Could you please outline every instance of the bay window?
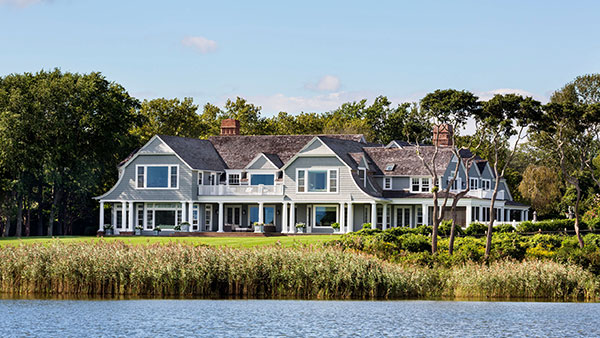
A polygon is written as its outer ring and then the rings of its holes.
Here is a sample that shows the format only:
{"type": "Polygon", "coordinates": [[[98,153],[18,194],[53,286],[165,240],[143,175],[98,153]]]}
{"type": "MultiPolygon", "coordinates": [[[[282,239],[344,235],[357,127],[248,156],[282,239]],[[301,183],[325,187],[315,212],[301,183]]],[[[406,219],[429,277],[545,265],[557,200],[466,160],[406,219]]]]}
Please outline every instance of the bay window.
{"type": "Polygon", "coordinates": [[[138,189],[174,189],[178,188],[178,165],[137,165],[136,170],[137,176],[136,181],[138,189]]]}

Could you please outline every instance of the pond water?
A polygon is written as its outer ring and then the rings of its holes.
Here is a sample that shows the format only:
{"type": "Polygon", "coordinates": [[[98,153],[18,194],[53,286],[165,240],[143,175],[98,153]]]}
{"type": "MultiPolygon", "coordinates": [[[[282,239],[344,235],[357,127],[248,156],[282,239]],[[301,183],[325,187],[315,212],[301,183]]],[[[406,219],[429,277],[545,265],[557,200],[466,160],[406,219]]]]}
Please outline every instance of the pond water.
{"type": "Polygon", "coordinates": [[[553,337],[576,336],[600,336],[600,303],[494,302],[456,301],[313,301],[291,300],[10,300],[0,300],[0,334],[4,337],[83,337],[186,337],[195,336],[218,337],[328,337],[351,336],[357,337],[406,336],[504,337],[523,336],[549,336],[553,337]]]}

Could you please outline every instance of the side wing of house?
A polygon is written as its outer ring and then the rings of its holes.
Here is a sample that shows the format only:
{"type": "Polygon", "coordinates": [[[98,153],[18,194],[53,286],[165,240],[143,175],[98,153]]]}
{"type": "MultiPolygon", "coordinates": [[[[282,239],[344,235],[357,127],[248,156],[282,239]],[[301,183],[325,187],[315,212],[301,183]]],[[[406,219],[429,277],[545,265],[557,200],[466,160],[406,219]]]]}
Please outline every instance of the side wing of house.
{"type": "Polygon", "coordinates": [[[159,138],[155,136],[120,168],[120,175],[116,184],[106,193],[96,198],[108,201],[187,201],[191,200],[195,190],[194,177],[195,173],[178,155],[159,138]]]}

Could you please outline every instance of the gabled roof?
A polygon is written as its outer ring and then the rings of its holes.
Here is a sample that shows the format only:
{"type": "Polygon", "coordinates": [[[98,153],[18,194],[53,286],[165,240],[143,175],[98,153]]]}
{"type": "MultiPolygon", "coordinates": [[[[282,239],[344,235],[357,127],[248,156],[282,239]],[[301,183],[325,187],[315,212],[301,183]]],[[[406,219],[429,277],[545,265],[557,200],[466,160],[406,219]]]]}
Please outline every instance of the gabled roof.
{"type": "MultiPolygon", "coordinates": [[[[372,160],[376,164],[379,169],[385,168],[387,164],[395,164],[393,171],[386,171],[385,174],[391,176],[418,176],[422,175],[427,176],[431,175],[423,165],[421,159],[416,155],[417,148],[412,146],[404,148],[392,148],[370,147],[364,148],[365,152],[372,160]]],[[[452,149],[448,147],[439,147],[436,159],[436,171],[439,176],[443,175],[450,161],[453,156],[452,149]]],[[[435,147],[431,146],[421,146],[420,151],[427,162],[430,161],[435,151],[435,147]]],[[[380,170],[377,174],[383,174],[380,170]]]]}
{"type": "Polygon", "coordinates": [[[363,152],[364,143],[353,140],[345,139],[335,138],[328,136],[319,136],[319,139],[328,147],[348,166],[353,169],[357,169],[358,166],[356,161],[351,154],[354,153],[363,152]]]}
{"type": "Polygon", "coordinates": [[[222,171],[227,167],[224,161],[223,161],[210,141],[193,138],[189,138],[163,135],[157,135],[164,142],[192,168],[195,169],[207,170],[222,171]]]}
{"type": "Polygon", "coordinates": [[[323,137],[330,139],[341,139],[354,141],[358,143],[365,138],[361,135],[266,135],[244,136],[214,136],[207,139],[212,143],[219,154],[230,169],[242,169],[260,153],[270,154],[271,158],[277,157],[282,163],[286,163],[293,157],[311,140],[316,136],[323,137]]]}

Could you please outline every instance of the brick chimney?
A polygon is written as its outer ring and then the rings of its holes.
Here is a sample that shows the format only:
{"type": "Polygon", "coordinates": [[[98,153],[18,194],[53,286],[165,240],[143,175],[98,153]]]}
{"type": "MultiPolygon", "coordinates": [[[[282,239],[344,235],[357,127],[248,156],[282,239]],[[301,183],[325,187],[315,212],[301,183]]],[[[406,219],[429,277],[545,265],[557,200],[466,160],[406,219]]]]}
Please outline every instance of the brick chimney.
{"type": "Polygon", "coordinates": [[[453,145],[453,129],[452,125],[448,124],[442,124],[434,126],[433,131],[433,144],[442,147],[448,147],[453,145]]]}
{"type": "Polygon", "coordinates": [[[232,136],[239,135],[240,133],[240,123],[238,120],[234,119],[223,119],[221,123],[221,136],[232,136]]]}

